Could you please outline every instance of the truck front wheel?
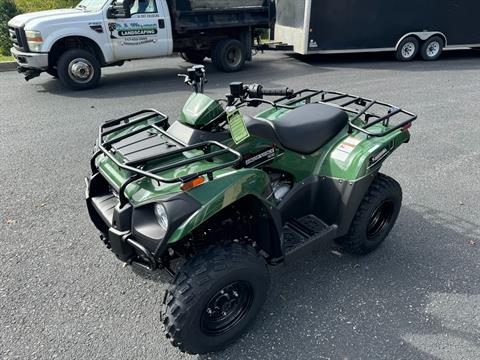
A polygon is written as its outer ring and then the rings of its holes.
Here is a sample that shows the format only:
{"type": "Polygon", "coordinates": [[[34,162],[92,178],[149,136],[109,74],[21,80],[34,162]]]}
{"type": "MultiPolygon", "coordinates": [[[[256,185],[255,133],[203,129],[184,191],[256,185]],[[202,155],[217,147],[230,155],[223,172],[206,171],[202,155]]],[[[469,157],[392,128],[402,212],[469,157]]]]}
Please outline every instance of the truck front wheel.
{"type": "Polygon", "coordinates": [[[48,67],[48,70],[47,68],[46,73],[50,75],[55,78],[58,78],[58,73],[57,69],[52,67],[48,67]]]}
{"type": "Polygon", "coordinates": [[[177,274],[174,281],[165,294],[161,316],[167,338],[182,351],[192,354],[201,354],[221,350],[239,338],[248,326],[257,316],[266,298],[270,279],[266,261],[251,247],[234,243],[213,246],[188,261],[177,274]]]}
{"type": "Polygon", "coordinates": [[[220,70],[226,72],[232,72],[240,70],[243,67],[246,60],[246,49],[244,44],[238,40],[234,39],[226,39],[217,43],[213,50],[212,57],[212,61],[215,66],[220,70]]]}
{"type": "Polygon", "coordinates": [[[74,90],[82,90],[92,88],[98,85],[101,75],[101,67],[99,62],[95,56],[90,52],[84,49],[75,48],[68,50],[61,55],[57,63],[57,70],[60,81],[66,86],[74,90]]]}

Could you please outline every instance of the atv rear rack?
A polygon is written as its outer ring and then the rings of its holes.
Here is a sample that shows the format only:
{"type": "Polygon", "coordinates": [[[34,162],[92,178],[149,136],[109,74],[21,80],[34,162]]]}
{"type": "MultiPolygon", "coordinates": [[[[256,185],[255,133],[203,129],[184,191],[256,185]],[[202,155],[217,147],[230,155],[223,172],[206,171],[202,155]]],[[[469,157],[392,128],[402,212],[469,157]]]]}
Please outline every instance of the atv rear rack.
{"type": "Polygon", "coordinates": [[[349,112],[352,112],[356,114],[353,118],[349,120],[349,133],[352,133],[353,129],[373,137],[382,137],[400,129],[408,129],[418,117],[414,114],[390,104],[350,94],[334,91],[303,89],[288,97],[283,97],[274,101],[275,104],[289,99],[285,104],[290,106],[301,102],[310,103],[314,97],[319,96],[320,100],[317,102],[328,103],[349,112]],[[386,127],[390,125],[390,120],[395,119],[401,121],[384,131],[374,132],[367,130],[374,125],[381,123],[386,127]],[[362,127],[354,123],[359,119],[363,120],[365,124],[362,127]],[[383,112],[383,114],[377,114],[374,110],[383,112]],[[353,108],[355,105],[361,108],[353,108]]]}
{"type": "Polygon", "coordinates": [[[97,149],[91,160],[92,174],[98,171],[96,164],[96,158],[102,154],[106,156],[120,168],[133,173],[122,185],[118,190],[119,198],[121,207],[127,203],[124,191],[129,184],[143,177],[147,177],[162,183],[184,183],[207,174],[208,179],[212,181],[214,172],[225,168],[239,165],[242,161],[242,155],[238,152],[227,146],[216,141],[206,141],[189,146],[165,131],[165,127],[168,123],[168,116],[154,109],[146,109],[120,118],[107,121],[100,126],[97,143],[97,149]],[[112,146],[122,140],[148,130],[153,130],[162,135],[177,146],[174,150],[152,155],[133,161],[120,161],[112,151],[112,146]],[[217,165],[207,169],[184,176],[165,178],[156,174],[205,160],[212,160],[216,157],[228,154],[235,156],[233,160],[217,165]],[[158,166],[148,170],[142,169],[146,162],[168,158],[191,150],[203,150],[203,154],[172,163],[158,166]],[[104,140],[106,136],[143,122],[147,122],[145,125],[127,133],[115,136],[110,140],[104,140]],[[158,119],[150,122],[146,121],[157,118],[158,119]],[[213,152],[212,148],[218,149],[213,152]]]}

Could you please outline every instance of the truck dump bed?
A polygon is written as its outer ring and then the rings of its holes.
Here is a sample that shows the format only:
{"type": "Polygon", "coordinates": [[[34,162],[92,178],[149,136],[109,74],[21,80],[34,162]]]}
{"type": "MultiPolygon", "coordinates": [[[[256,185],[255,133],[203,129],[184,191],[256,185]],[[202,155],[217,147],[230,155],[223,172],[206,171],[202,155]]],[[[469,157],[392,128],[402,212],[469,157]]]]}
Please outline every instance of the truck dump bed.
{"type": "Polygon", "coordinates": [[[172,20],[172,26],[175,31],[179,33],[183,33],[192,30],[202,30],[218,28],[229,28],[253,26],[258,27],[270,27],[270,14],[274,4],[269,0],[168,0],[169,8],[172,20]]]}

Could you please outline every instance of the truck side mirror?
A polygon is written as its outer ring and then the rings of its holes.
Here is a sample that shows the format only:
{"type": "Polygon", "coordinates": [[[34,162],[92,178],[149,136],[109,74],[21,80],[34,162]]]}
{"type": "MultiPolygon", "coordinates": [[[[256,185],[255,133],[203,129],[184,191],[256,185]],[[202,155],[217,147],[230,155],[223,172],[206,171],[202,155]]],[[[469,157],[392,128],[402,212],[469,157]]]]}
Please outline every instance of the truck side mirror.
{"type": "Polygon", "coordinates": [[[115,19],[116,18],[129,18],[131,17],[130,8],[130,2],[129,0],[125,0],[121,3],[117,2],[113,2],[109,7],[107,11],[107,18],[115,19]]]}

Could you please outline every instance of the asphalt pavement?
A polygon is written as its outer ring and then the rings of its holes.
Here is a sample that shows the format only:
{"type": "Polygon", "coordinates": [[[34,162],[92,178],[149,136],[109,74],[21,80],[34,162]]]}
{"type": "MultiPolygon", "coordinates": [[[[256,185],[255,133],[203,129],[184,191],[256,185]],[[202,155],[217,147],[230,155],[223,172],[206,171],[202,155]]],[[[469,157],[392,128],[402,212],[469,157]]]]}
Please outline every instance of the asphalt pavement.
{"type": "Polygon", "coordinates": [[[418,114],[419,118],[412,128],[412,141],[403,146],[387,161],[383,171],[401,182],[404,192],[404,204],[397,223],[384,245],[367,257],[355,257],[340,253],[333,243],[325,243],[319,250],[303,259],[272,269],[272,284],[267,302],[249,332],[226,351],[206,356],[188,356],[171,347],[163,337],[159,316],[161,301],[169,277],[162,274],[149,275],[121,264],[101,243],[84,207],[84,177],[89,173],[89,161],[98,125],[103,121],[145,108],[156,108],[175,118],[191,91],[175,76],[188,65],[177,57],[128,63],[124,67],[105,69],[101,88],[73,93],[62,88],[57,80],[44,75],[27,83],[15,72],[0,72],[0,359],[236,359],[480,359],[480,52],[462,51],[446,53],[438,62],[398,63],[388,54],[299,57],[281,53],[260,54],[241,73],[221,74],[208,65],[207,93],[222,97],[230,81],[260,82],[269,87],[284,85],[297,89],[308,87],[345,91],[393,103],[418,114]]]}

